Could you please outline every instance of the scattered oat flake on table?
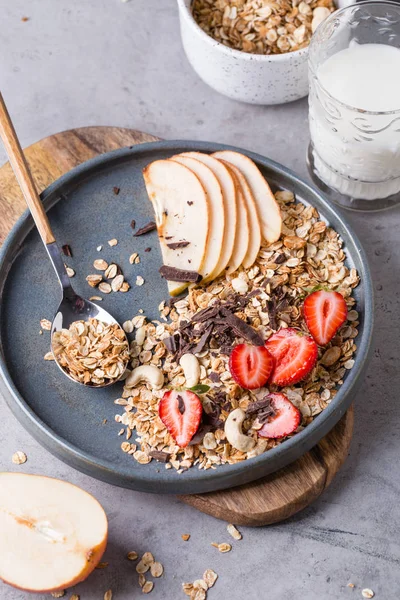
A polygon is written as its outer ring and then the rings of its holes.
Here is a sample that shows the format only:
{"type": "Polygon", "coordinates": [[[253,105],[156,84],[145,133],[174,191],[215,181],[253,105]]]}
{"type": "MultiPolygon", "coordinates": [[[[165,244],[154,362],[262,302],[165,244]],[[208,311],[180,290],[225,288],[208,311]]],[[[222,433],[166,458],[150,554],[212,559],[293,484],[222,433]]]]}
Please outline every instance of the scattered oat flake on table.
{"type": "Polygon", "coordinates": [[[228,533],[236,540],[240,540],[242,539],[242,535],[238,530],[233,524],[228,524],[227,529],[228,533]]]}
{"type": "Polygon", "coordinates": [[[204,572],[203,577],[203,579],[209,588],[211,588],[215,583],[218,577],[218,576],[212,569],[208,569],[204,572]]]}
{"type": "Polygon", "coordinates": [[[96,569],[104,569],[108,567],[109,563],[107,562],[100,562],[96,567],[96,569]]]}
{"type": "Polygon", "coordinates": [[[375,595],[374,591],[368,588],[366,588],[361,591],[363,597],[369,599],[373,598],[375,595]]]}
{"type": "Polygon", "coordinates": [[[51,595],[54,598],[60,598],[64,596],[65,594],[65,590],[58,590],[60,591],[52,592],[51,595]]]}
{"type": "Polygon", "coordinates": [[[103,246],[102,245],[98,245],[100,246],[97,246],[96,250],[99,252],[102,250],[103,246]]]}
{"type": "Polygon", "coordinates": [[[231,551],[232,547],[230,544],[226,543],[219,543],[221,544],[216,543],[212,543],[211,545],[219,550],[219,552],[224,553],[231,551]]]}
{"type": "Polygon", "coordinates": [[[102,282],[103,278],[102,279],[102,275],[98,274],[91,274],[86,277],[86,280],[90,287],[91,287],[95,288],[98,284],[102,282]]]}
{"type": "Polygon", "coordinates": [[[51,322],[47,319],[41,319],[40,321],[40,325],[43,330],[47,330],[50,331],[51,329],[51,322]]]}
{"type": "Polygon", "coordinates": [[[150,571],[152,576],[158,578],[162,576],[164,571],[163,565],[159,562],[155,561],[151,566],[150,571]]]}
{"type": "MultiPolygon", "coordinates": [[[[29,21],[29,17],[24,16],[24,17],[21,18],[22,23],[23,22],[25,22],[29,21]]],[[[121,0],[124,1],[130,1],[128,0],[121,0]]]]}
{"type": "Polygon", "coordinates": [[[53,354],[51,350],[44,355],[44,360],[49,361],[54,361],[55,359],[53,354]]]}
{"type": "Polygon", "coordinates": [[[350,582],[350,583],[347,584],[347,587],[352,588],[356,587],[355,586],[355,584],[350,582]]]}
{"type": "Polygon", "coordinates": [[[91,301],[99,301],[99,302],[103,300],[102,297],[98,296],[92,296],[88,299],[91,301]]]}
{"type": "Polygon", "coordinates": [[[129,283],[126,281],[125,280],[122,284],[120,289],[118,290],[123,293],[129,291],[130,287],[129,283]]]}
{"type": "Polygon", "coordinates": [[[182,534],[181,536],[183,541],[188,541],[190,538],[190,534],[182,534]]]}
{"type": "Polygon", "coordinates": [[[70,600],[80,600],[80,596],[77,594],[73,594],[70,598],[70,600]]]}
{"type": "Polygon", "coordinates": [[[193,590],[190,595],[190,599],[193,600],[205,600],[207,596],[207,591],[201,588],[193,588],[193,590]]]}
{"type": "Polygon", "coordinates": [[[118,240],[114,238],[110,240],[109,239],[108,243],[111,247],[116,246],[118,244],[118,240]]]}
{"type": "Polygon", "coordinates": [[[110,589],[106,591],[104,595],[104,600],[112,600],[112,595],[113,597],[112,590],[110,589]]]}
{"type": "Polygon", "coordinates": [[[127,555],[127,559],[131,561],[136,561],[138,558],[138,553],[134,551],[129,551],[127,555]]]}
{"type": "Polygon", "coordinates": [[[150,581],[147,581],[142,588],[142,592],[146,594],[150,593],[153,589],[154,585],[154,583],[150,581]]]}
{"type": "Polygon", "coordinates": [[[73,268],[66,266],[68,265],[65,265],[66,271],[69,278],[71,278],[75,276],[75,272],[73,268]]]}
{"type": "Polygon", "coordinates": [[[145,573],[150,569],[150,565],[143,562],[143,560],[142,558],[136,566],[136,572],[140,574],[145,573]]]}
{"type": "Polygon", "coordinates": [[[141,560],[146,564],[152,565],[155,561],[153,554],[150,552],[145,552],[143,555],[141,560]]]}
{"type": "Polygon", "coordinates": [[[138,286],[142,286],[144,283],[145,282],[143,277],[141,276],[137,276],[136,279],[136,285],[138,286]]]}
{"type": "Polygon", "coordinates": [[[193,591],[193,584],[191,583],[182,583],[182,587],[183,591],[187,596],[191,596],[191,592],[193,591]]]}

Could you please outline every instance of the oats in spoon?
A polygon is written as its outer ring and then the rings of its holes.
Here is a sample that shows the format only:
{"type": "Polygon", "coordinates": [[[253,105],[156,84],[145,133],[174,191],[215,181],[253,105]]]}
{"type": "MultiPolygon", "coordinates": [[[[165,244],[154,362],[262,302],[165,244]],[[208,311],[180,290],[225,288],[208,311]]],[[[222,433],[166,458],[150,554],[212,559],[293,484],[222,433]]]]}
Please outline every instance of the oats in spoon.
{"type": "Polygon", "coordinates": [[[93,318],[86,321],[74,321],[68,329],[63,329],[53,334],[53,351],[61,367],[75,380],[82,383],[97,386],[119,379],[125,370],[129,356],[128,344],[123,331],[117,324],[107,324],[93,318]]]}

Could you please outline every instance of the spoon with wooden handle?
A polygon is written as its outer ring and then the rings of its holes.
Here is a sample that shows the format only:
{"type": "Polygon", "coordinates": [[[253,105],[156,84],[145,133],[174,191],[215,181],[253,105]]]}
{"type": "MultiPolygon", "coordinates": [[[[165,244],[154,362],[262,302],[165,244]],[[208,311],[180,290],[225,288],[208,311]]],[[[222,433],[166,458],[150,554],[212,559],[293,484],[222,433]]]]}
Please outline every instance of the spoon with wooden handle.
{"type": "Polygon", "coordinates": [[[107,379],[101,384],[84,383],[74,378],[60,365],[53,346],[53,334],[63,329],[68,329],[71,324],[76,321],[94,318],[108,325],[118,325],[122,333],[121,337],[127,341],[126,335],[123,329],[109,313],[92,302],[81,297],[75,293],[71,285],[60,251],[58,247],[47,216],[39,196],[12,122],[2,96],[0,92],[0,136],[2,140],[15,175],[42,240],[55,270],[62,289],[62,299],[52,323],[51,332],[51,337],[53,354],[58,366],[66,376],[73,381],[93,387],[104,387],[114,383],[121,378],[125,369],[116,377],[112,379],[107,379]]]}

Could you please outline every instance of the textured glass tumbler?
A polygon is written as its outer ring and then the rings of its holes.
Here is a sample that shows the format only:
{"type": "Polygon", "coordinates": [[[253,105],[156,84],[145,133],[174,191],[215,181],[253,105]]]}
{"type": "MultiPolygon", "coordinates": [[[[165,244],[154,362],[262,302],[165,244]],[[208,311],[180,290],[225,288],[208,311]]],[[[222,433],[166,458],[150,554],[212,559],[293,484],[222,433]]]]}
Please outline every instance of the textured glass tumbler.
{"type": "MultiPolygon", "coordinates": [[[[351,43],[366,44],[384,44],[400,48],[400,3],[368,0],[335,12],[319,26],[312,39],[309,50],[309,119],[311,139],[307,159],[310,175],[314,182],[330,200],[344,207],[355,210],[380,210],[400,203],[400,109],[386,112],[374,112],[347,105],[332,96],[322,85],[318,77],[318,68],[330,57],[340,51],[350,47],[351,43]]],[[[393,69],[393,77],[400,77],[400,73],[393,69]]]]}

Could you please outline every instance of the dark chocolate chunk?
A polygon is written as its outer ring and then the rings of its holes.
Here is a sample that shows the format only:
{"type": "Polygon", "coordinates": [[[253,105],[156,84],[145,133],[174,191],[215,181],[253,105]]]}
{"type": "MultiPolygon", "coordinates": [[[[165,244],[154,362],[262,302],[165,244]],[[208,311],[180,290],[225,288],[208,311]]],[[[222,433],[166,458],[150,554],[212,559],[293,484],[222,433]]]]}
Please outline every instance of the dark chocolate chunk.
{"type": "Polygon", "coordinates": [[[269,302],[267,304],[267,309],[269,317],[269,324],[271,328],[272,329],[276,331],[278,328],[276,316],[277,311],[276,308],[276,299],[274,295],[269,302]]]}
{"type": "Polygon", "coordinates": [[[264,346],[264,342],[263,338],[259,335],[255,329],[243,321],[238,317],[228,310],[222,307],[221,311],[222,315],[226,318],[227,323],[232,327],[236,334],[242,337],[251,343],[257,346],[264,346]]]}
{"type": "Polygon", "coordinates": [[[210,306],[208,307],[203,309],[194,315],[192,319],[193,322],[204,322],[211,319],[215,317],[219,314],[220,308],[219,304],[217,305],[210,306]]]}
{"type": "Polygon", "coordinates": [[[187,203],[190,207],[191,206],[193,205],[193,201],[187,201],[187,203]]]}
{"type": "Polygon", "coordinates": [[[287,259],[285,254],[283,253],[277,256],[274,261],[276,264],[280,264],[284,263],[287,259]]]}
{"type": "Polygon", "coordinates": [[[162,277],[169,281],[186,282],[190,282],[197,283],[201,281],[202,277],[200,274],[194,271],[179,269],[165,265],[163,265],[159,270],[162,277]]]}
{"type": "Polygon", "coordinates": [[[114,186],[113,189],[114,194],[117,195],[120,193],[120,188],[116,186],[114,186]]]}
{"type": "Polygon", "coordinates": [[[134,235],[134,237],[137,237],[148,233],[156,229],[156,224],[154,221],[150,221],[150,222],[138,230],[134,235]]]}
{"type": "Polygon", "coordinates": [[[151,247],[147,247],[146,249],[145,247],[145,252],[150,252],[151,251],[151,247]]]}
{"type": "Polygon", "coordinates": [[[220,375],[216,372],[211,371],[209,375],[209,379],[214,383],[216,383],[220,382],[220,375]]]}
{"type": "Polygon", "coordinates": [[[269,396],[265,396],[265,397],[250,404],[246,410],[246,414],[250,416],[256,415],[258,421],[263,424],[276,414],[276,412],[271,404],[271,399],[269,396]]]}
{"type": "Polygon", "coordinates": [[[199,428],[192,438],[188,445],[190,446],[195,445],[197,445],[201,443],[206,433],[210,432],[212,430],[212,426],[207,424],[200,424],[199,428]]]}
{"type": "Polygon", "coordinates": [[[202,352],[206,345],[211,335],[213,328],[213,324],[211,323],[203,334],[198,342],[192,349],[192,353],[195,354],[202,352]]]}
{"type": "Polygon", "coordinates": [[[156,460],[163,463],[167,463],[170,459],[171,458],[171,454],[167,452],[155,450],[152,451],[148,453],[151,458],[157,459],[156,460]]]}
{"type": "Polygon", "coordinates": [[[164,338],[163,341],[168,351],[172,354],[174,354],[175,353],[177,349],[175,335],[164,338]]]}
{"type": "Polygon", "coordinates": [[[167,244],[168,247],[173,250],[187,247],[191,243],[188,241],[184,241],[183,239],[183,241],[168,243],[167,244]]]}
{"type": "Polygon", "coordinates": [[[61,249],[63,253],[65,256],[72,257],[72,255],[73,257],[71,248],[68,244],[64,244],[61,249]]]}
{"type": "Polygon", "coordinates": [[[178,405],[178,409],[180,413],[180,414],[184,414],[185,410],[185,406],[184,401],[181,395],[178,395],[177,397],[178,405]]]}

